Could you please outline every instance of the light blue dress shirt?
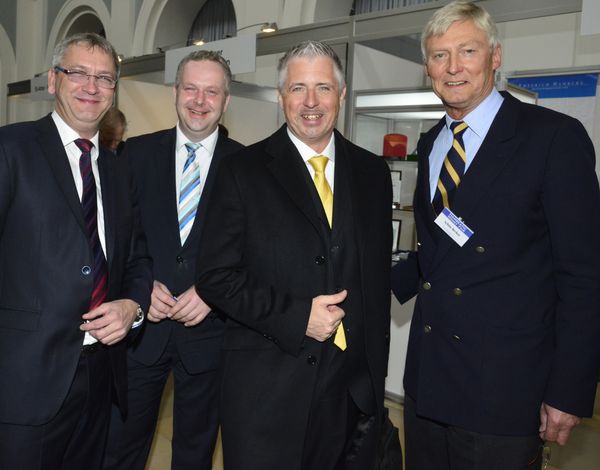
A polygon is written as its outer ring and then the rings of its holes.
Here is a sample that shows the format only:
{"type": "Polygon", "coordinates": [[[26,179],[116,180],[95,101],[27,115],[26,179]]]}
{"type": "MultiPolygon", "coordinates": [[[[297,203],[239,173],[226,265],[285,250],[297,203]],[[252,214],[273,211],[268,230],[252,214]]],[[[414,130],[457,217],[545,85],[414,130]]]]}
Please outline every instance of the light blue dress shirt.
{"type": "MultiPolygon", "coordinates": [[[[487,134],[496,115],[497,114],[504,99],[498,91],[494,88],[490,94],[472,111],[462,120],[470,127],[463,133],[463,139],[467,159],[465,167],[465,173],[466,173],[487,134]]],[[[446,124],[441,130],[435,140],[429,158],[430,182],[430,200],[432,201],[436,191],[440,173],[445,157],[453,142],[453,136],[450,126],[454,120],[446,114],[446,124]]]]}

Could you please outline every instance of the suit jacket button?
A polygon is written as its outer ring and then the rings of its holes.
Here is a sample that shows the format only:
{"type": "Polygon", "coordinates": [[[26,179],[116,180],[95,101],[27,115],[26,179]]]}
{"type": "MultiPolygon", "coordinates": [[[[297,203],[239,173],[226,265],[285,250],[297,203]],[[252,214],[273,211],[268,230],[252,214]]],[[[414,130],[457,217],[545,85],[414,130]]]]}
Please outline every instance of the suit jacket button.
{"type": "Polygon", "coordinates": [[[426,282],[423,283],[423,289],[426,290],[430,290],[432,286],[431,283],[426,281],[426,282]]]}
{"type": "Polygon", "coordinates": [[[430,325],[426,324],[425,326],[424,324],[424,332],[425,334],[429,334],[432,330],[432,327],[430,325]]]}
{"type": "Polygon", "coordinates": [[[307,363],[310,365],[316,365],[317,363],[317,359],[316,357],[312,355],[308,355],[307,358],[307,363]]]}
{"type": "Polygon", "coordinates": [[[453,289],[453,293],[455,296],[459,296],[462,295],[462,291],[459,287],[453,289]]]}
{"type": "Polygon", "coordinates": [[[86,276],[91,274],[92,270],[91,270],[90,266],[84,265],[81,269],[82,274],[86,275],[86,276]]]}
{"type": "Polygon", "coordinates": [[[455,334],[453,334],[452,337],[455,341],[461,341],[461,337],[455,334]]]}
{"type": "Polygon", "coordinates": [[[485,248],[482,246],[477,246],[475,249],[476,252],[481,254],[485,252],[485,248]]]}
{"type": "Polygon", "coordinates": [[[317,265],[321,265],[325,263],[326,259],[324,256],[320,255],[315,257],[315,262],[317,265]]]}
{"type": "Polygon", "coordinates": [[[183,263],[184,260],[182,256],[177,256],[176,259],[177,263],[179,264],[183,263]]]}

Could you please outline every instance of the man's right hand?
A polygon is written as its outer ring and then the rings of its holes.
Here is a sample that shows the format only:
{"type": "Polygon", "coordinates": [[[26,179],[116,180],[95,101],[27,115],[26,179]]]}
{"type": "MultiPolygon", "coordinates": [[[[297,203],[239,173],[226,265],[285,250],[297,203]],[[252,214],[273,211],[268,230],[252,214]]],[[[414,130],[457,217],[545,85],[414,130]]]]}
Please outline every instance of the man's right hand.
{"type": "Polygon", "coordinates": [[[338,305],[346,299],[347,295],[347,289],[338,293],[330,295],[323,295],[313,298],[306,334],[308,336],[318,341],[322,342],[328,339],[335,333],[343,318],[346,313],[338,305]]]}
{"type": "Polygon", "coordinates": [[[153,289],[151,297],[151,304],[147,315],[147,319],[152,322],[159,322],[167,317],[167,314],[171,308],[178,302],[173,297],[171,293],[167,287],[156,279],[153,284],[153,289]]]}

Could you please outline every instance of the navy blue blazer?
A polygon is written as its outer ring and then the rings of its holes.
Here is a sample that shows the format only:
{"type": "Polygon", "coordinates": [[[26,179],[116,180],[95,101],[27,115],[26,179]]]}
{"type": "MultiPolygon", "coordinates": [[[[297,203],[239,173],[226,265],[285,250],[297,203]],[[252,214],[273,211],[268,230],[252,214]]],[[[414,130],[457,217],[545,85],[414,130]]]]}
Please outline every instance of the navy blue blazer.
{"type": "MultiPolygon", "coordinates": [[[[89,244],[80,202],[67,157],[57,129],[51,117],[47,116],[38,121],[15,124],[0,129],[0,378],[0,422],[29,425],[43,424],[53,418],[63,403],[73,379],[80,355],[84,333],[79,329],[82,314],[88,311],[93,279],[82,267],[90,265],[93,258],[89,244]]],[[[141,231],[130,172],[124,160],[101,148],[98,162],[103,202],[108,271],[108,290],[107,301],[127,298],[139,303],[145,311],[149,306],[152,281],[151,262],[147,252],[146,240],[141,231]]],[[[126,340],[109,347],[114,384],[121,410],[125,413],[126,395],[126,340]]]]}
{"type": "MultiPolygon", "coordinates": [[[[176,127],[128,139],[121,156],[129,161],[138,191],[142,225],[148,241],[149,250],[154,262],[154,278],[166,285],[173,295],[178,295],[194,285],[199,244],[209,199],[213,189],[215,174],[223,157],[244,148],[241,144],[220,134],[218,138],[205,184],[192,229],[183,247],[180,240],[175,179],[176,127]]],[[[224,323],[216,314],[211,313],[204,321],[192,328],[175,321],[165,320],[158,323],[145,322],[141,333],[136,339],[129,353],[138,361],[148,366],[157,362],[166,348],[170,337],[174,338],[182,361],[189,373],[199,373],[215,369],[218,365],[223,335],[224,323]]]]}
{"type": "Polygon", "coordinates": [[[461,249],[434,224],[435,215],[430,202],[428,155],[444,121],[442,120],[418,142],[419,170],[414,205],[419,246],[417,255],[395,268],[395,290],[402,301],[419,289],[410,334],[404,383],[406,393],[416,400],[419,415],[482,433],[518,435],[537,434],[541,402],[581,417],[592,414],[600,358],[600,200],[593,145],[579,121],[542,107],[524,104],[504,92],[504,101],[482,145],[456,192],[452,209],[475,233],[461,249]]]}

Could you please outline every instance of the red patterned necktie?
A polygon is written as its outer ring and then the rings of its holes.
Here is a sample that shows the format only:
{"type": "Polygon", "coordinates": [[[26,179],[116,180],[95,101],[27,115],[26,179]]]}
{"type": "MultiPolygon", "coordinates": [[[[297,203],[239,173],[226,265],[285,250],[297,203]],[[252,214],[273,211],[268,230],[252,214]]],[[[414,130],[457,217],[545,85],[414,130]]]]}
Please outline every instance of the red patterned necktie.
{"type": "Polygon", "coordinates": [[[92,142],[86,139],[78,139],[74,141],[82,152],[79,162],[79,166],[83,184],[82,199],[81,201],[86,229],[90,246],[93,256],[92,272],[93,276],[93,288],[89,311],[103,303],[107,295],[107,290],[108,286],[107,281],[108,273],[106,259],[99,239],[97,219],[97,197],[95,179],[92,171],[91,156],[92,142]]]}

